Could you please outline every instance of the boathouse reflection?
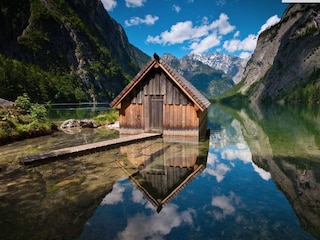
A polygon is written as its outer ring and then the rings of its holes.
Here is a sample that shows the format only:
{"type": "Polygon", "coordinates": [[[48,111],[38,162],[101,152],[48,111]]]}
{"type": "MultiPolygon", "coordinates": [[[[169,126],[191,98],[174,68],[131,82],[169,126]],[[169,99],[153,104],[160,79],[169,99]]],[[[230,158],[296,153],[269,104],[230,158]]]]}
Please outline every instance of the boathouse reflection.
{"type": "Polygon", "coordinates": [[[121,153],[127,155],[127,160],[117,161],[120,166],[132,182],[154,206],[159,213],[164,206],[172,199],[189,183],[200,173],[205,169],[206,165],[208,150],[208,143],[200,143],[197,141],[190,141],[190,139],[179,139],[165,138],[152,141],[147,141],[126,146],[120,148],[121,153]]]}

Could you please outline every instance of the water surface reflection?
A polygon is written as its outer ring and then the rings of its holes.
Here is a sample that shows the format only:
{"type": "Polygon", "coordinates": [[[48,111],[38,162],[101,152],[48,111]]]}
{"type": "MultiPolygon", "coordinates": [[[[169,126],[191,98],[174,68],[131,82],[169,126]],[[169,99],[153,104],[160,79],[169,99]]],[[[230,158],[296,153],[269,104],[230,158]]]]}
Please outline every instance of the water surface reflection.
{"type": "Polygon", "coordinates": [[[254,162],[271,173],[273,180],[281,191],[286,195],[299,219],[301,225],[316,237],[320,238],[320,147],[320,106],[300,106],[288,107],[275,105],[273,106],[264,106],[243,110],[238,112],[239,116],[243,123],[242,127],[243,133],[250,147],[253,157],[254,162]]]}
{"type": "MultiPolygon", "coordinates": [[[[1,147],[0,166],[0,239],[182,239],[310,239],[319,238],[319,195],[320,118],[318,110],[294,109],[280,107],[233,111],[211,106],[209,112],[208,126],[211,130],[210,141],[202,144],[179,139],[158,139],[107,151],[74,158],[65,159],[34,167],[26,167],[19,165],[18,156],[27,152],[41,151],[52,147],[52,142],[58,148],[64,144],[49,137],[24,141],[1,147]]],[[[63,143],[73,145],[76,137],[72,136],[68,140],[64,138],[63,143]]],[[[88,134],[89,141],[97,141],[100,137],[88,134]]],[[[83,136],[79,134],[79,139],[83,140],[83,136]]]]}
{"type": "MultiPolygon", "coordinates": [[[[93,236],[98,239],[106,238],[111,239],[176,239],[178,235],[180,239],[232,239],[236,238],[245,239],[285,239],[289,238],[298,239],[314,239],[311,235],[301,228],[299,220],[286,196],[287,192],[278,190],[278,183],[272,179],[273,173],[270,168],[266,168],[255,162],[256,157],[255,152],[251,153],[251,147],[260,143],[258,138],[248,143],[248,135],[242,133],[248,127],[255,128],[251,118],[243,118],[248,124],[238,120],[220,109],[213,106],[210,111],[209,125],[211,129],[210,145],[205,169],[177,195],[158,213],[149,197],[127,178],[120,179],[113,187],[113,191],[105,197],[96,211],[87,223],[79,239],[87,239],[93,236]],[[111,224],[115,218],[118,225],[111,224]]],[[[135,167],[140,166],[141,162],[135,153],[141,151],[134,147],[137,151],[133,150],[131,162],[135,162],[135,167]]],[[[157,165],[159,172],[163,173],[164,165],[157,165]]],[[[272,152],[267,145],[265,150],[273,158],[272,152]]],[[[264,140],[266,135],[261,135],[264,140]]],[[[235,116],[240,113],[234,112],[235,116]]]]}

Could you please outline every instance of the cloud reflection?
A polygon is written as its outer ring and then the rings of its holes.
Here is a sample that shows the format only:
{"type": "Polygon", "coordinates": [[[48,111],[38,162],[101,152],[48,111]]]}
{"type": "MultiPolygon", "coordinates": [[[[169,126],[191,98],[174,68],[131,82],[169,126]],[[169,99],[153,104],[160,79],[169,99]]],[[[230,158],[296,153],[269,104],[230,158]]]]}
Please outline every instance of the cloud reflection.
{"type": "Polygon", "coordinates": [[[220,134],[214,133],[216,134],[209,138],[211,142],[212,140],[212,145],[210,142],[210,149],[208,155],[207,163],[207,167],[204,172],[212,176],[216,177],[217,182],[222,182],[225,176],[235,165],[235,161],[241,161],[245,164],[250,163],[253,167],[254,171],[257,172],[262,179],[267,181],[271,179],[271,174],[263,169],[254,164],[252,160],[252,155],[250,149],[246,143],[242,142],[238,143],[234,145],[229,145],[218,148],[213,147],[218,145],[219,139],[224,139],[225,137],[218,138],[215,136],[220,134]]]}
{"type": "Polygon", "coordinates": [[[227,165],[223,163],[219,163],[219,159],[217,155],[213,153],[209,152],[208,154],[207,161],[207,166],[205,170],[204,169],[204,173],[206,173],[212,176],[216,177],[217,182],[221,182],[224,178],[227,172],[231,170],[231,168],[227,166],[227,165]]]}
{"type": "Polygon", "coordinates": [[[252,156],[250,150],[248,146],[242,143],[238,143],[232,148],[225,148],[221,153],[221,158],[227,160],[232,161],[237,159],[242,161],[246,164],[247,163],[251,163],[252,161],[252,156]]]}
{"type": "Polygon", "coordinates": [[[261,168],[260,168],[252,162],[252,166],[253,166],[255,172],[257,172],[262,179],[267,181],[271,179],[271,174],[263,169],[261,168]]]}
{"type": "Polygon", "coordinates": [[[235,213],[236,211],[236,207],[240,205],[240,198],[236,196],[233,192],[230,192],[229,196],[221,195],[222,196],[217,196],[212,198],[211,205],[218,208],[220,210],[214,210],[213,212],[213,216],[214,216],[216,220],[221,220],[225,219],[228,215],[231,215],[235,213]]]}
{"type": "Polygon", "coordinates": [[[133,189],[132,194],[132,199],[134,203],[139,203],[137,204],[145,205],[147,202],[146,197],[145,199],[143,195],[138,189],[134,188],[136,189],[133,189]]]}
{"type": "Polygon", "coordinates": [[[178,212],[178,205],[168,203],[162,210],[159,214],[155,211],[152,211],[151,216],[143,213],[138,213],[133,217],[128,219],[127,226],[122,232],[118,234],[118,239],[150,239],[148,238],[157,239],[164,239],[164,236],[170,233],[172,229],[178,227],[183,224],[193,225],[193,215],[195,214],[195,210],[191,209],[185,210],[187,211],[178,212]]]}
{"type": "Polygon", "coordinates": [[[125,188],[123,186],[122,187],[118,181],[113,187],[113,189],[110,193],[105,196],[101,203],[101,205],[105,205],[107,204],[111,205],[112,204],[116,204],[120,202],[123,202],[123,193],[125,190],[125,188]]]}

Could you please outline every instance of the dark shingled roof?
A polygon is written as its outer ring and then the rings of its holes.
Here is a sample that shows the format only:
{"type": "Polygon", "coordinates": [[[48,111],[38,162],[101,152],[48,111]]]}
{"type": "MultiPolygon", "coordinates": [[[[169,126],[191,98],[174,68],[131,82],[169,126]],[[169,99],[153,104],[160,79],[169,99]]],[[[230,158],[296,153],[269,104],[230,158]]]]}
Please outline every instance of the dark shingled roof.
{"type": "Polygon", "coordinates": [[[117,106],[121,101],[136,85],[150,70],[152,70],[154,65],[158,64],[161,69],[169,75],[169,76],[181,89],[194,103],[194,104],[198,106],[201,111],[203,111],[209,107],[210,103],[200,92],[199,90],[194,87],[191,83],[179,74],[173,69],[163,60],[155,53],[153,58],[148,62],[125,88],[121,92],[110,104],[111,107],[117,106]]]}

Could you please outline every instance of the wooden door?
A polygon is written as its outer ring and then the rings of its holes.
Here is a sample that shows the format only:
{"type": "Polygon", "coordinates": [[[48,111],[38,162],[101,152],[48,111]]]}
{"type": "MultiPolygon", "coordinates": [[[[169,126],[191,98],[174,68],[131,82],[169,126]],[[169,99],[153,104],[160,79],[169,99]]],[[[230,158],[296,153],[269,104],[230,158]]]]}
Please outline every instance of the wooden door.
{"type": "Polygon", "coordinates": [[[150,95],[152,96],[148,96],[149,102],[150,103],[146,105],[145,111],[146,115],[146,126],[145,130],[149,132],[158,132],[162,133],[163,129],[163,96],[161,95],[150,95]]]}

